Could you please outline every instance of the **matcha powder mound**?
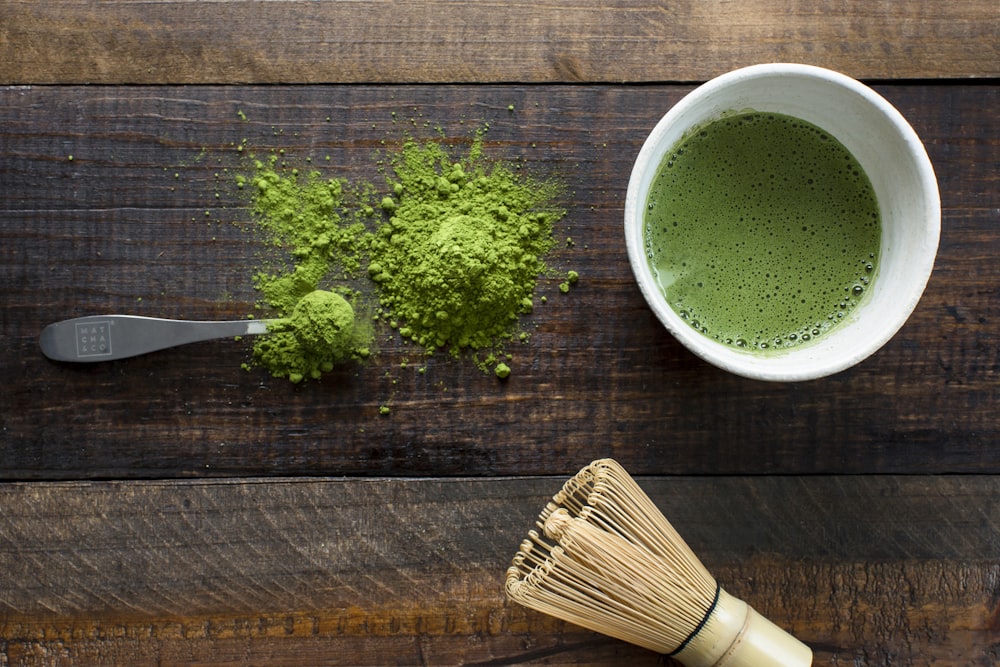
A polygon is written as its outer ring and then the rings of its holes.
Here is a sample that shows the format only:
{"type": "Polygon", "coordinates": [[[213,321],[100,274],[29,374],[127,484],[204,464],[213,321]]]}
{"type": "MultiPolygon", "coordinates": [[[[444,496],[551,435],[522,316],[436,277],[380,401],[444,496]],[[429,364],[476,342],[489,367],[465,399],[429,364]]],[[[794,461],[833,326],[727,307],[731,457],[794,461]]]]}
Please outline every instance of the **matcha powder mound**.
{"type": "Polygon", "coordinates": [[[381,207],[391,216],[376,232],[372,243],[369,274],[379,287],[380,301],[398,323],[400,334],[429,349],[446,348],[457,354],[463,347],[479,351],[511,337],[519,315],[531,312],[537,279],[546,269],[543,258],[553,245],[552,226],[566,213],[551,203],[560,191],[556,184],[518,176],[506,163],[488,163],[482,155],[481,134],[477,136],[466,159],[454,163],[440,144],[407,141],[392,162],[394,196],[384,198],[381,207]]]}

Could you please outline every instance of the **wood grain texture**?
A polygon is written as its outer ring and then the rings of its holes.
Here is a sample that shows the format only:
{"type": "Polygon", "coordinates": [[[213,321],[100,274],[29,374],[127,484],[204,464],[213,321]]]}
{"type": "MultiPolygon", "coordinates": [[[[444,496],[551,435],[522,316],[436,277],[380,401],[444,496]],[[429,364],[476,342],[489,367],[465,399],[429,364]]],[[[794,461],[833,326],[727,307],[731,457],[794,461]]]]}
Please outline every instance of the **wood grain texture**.
{"type": "MultiPolygon", "coordinates": [[[[6,484],[0,487],[0,655],[4,665],[57,664],[314,664],[610,664],[627,660],[639,664],[663,664],[659,657],[508,603],[502,593],[503,573],[539,509],[563,481],[557,478],[495,479],[438,480],[252,479],[233,481],[115,482],[6,484]]],[[[640,478],[640,483],[725,587],[814,647],[818,665],[991,665],[996,658],[1000,589],[1000,482],[992,476],[877,477],[780,477],[640,478]]]]}
{"type": "Polygon", "coordinates": [[[3,1],[0,6],[0,84],[141,83],[309,83],[606,82],[699,81],[753,62],[800,62],[831,67],[861,79],[997,77],[1000,73],[1000,13],[994,0],[879,2],[852,0],[841,2],[726,0],[643,3],[626,1],[482,2],[423,0],[352,2],[289,0],[266,2],[217,1],[99,2],[57,0],[3,1]]]}
{"type": "Polygon", "coordinates": [[[622,206],[630,167],[650,127],[690,86],[132,87],[11,87],[0,92],[0,277],[0,338],[5,354],[0,362],[0,477],[8,480],[293,474],[412,475],[568,474],[595,457],[613,455],[638,474],[1000,472],[998,397],[1000,346],[998,163],[1000,159],[1000,88],[992,85],[878,86],[922,136],[937,171],[943,199],[943,240],[928,290],[909,322],[885,348],[854,369],[821,381],[792,384],[759,383],[731,376],[694,358],[660,327],[634,284],[621,233],[622,206]],[[250,217],[233,175],[245,166],[233,146],[246,138],[254,151],[285,149],[287,161],[379,185],[378,153],[396,146],[404,133],[443,136],[459,152],[482,122],[490,122],[486,151],[497,158],[523,159],[531,172],[563,179],[569,190],[551,266],[578,270],[582,280],[568,296],[558,293],[558,275],[538,285],[549,301],[525,321],[532,339],[512,349],[514,374],[504,383],[447,354],[427,358],[386,329],[379,334],[380,352],[366,365],[345,367],[322,381],[297,387],[240,368],[249,344],[218,340],[124,361],[83,367],[48,362],[37,349],[37,335],[47,323],[77,315],[116,312],[197,319],[242,318],[256,298],[251,281],[262,247],[244,227],[250,217]]]}
{"type": "Polygon", "coordinates": [[[565,477],[595,457],[616,456],[639,480],[725,587],[810,644],[820,667],[976,667],[1000,664],[1000,298],[1000,86],[1000,10],[994,0],[573,2],[126,0],[0,0],[0,437],[0,667],[87,665],[665,665],[669,660],[510,604],[501,591],[503,572],[539,508],[565,477]],[[662,114],[698,82],[739,66],[775,60],[814,63],[874,82],[916,127],[936,168],[943,198],[942,245],[928,291],[905,328],[876,356],[833,378],[795,385],[757,383],[725,375],[693,358],[658,325],[632,281],[620,228],[627,177],[643,139],[662,114]],[[82,367],[47,362],[38,352],[37,335],[49,321],[113,311],[195,319],[242,318],[256,298],[250,279],[263,251],[233,177],[247,166],[234,147],[245,139],[257,155],[284,148],[287,162],[382,185],[377,158],[408,134],[443,137],[457,151],[488,121],[487,152],[567,182],[567,210],[550,263],[582,274],[578,287],[562,296],[553,276],[538,287],[550,300],[525,321],[532,339],[512,350],[514,375],[502,384],[465,361],[423,354],[383,329],[374,360],[298,387],[238,368],[248,356],[248,342],[214,341],[111,364],[82,367]]]}

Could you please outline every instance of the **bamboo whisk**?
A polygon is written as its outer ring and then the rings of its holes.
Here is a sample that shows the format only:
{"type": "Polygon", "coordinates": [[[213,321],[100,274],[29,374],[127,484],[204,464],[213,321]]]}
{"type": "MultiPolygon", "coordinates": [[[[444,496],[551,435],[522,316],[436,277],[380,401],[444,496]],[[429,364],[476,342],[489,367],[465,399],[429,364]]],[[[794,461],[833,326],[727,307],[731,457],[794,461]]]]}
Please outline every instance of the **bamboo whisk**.
{"type": "Polygon", "coordinates": [[[605,459],[593,462],[570,479],[541,512],[536,523],[541,532],[530,530],[506,574],[506,592],[513,601],[581,626],[671,656],[690,667],[808,667],[812,661],[811,650],[738,599],[725,592],[645,493],[616,461],[605,459]]]}

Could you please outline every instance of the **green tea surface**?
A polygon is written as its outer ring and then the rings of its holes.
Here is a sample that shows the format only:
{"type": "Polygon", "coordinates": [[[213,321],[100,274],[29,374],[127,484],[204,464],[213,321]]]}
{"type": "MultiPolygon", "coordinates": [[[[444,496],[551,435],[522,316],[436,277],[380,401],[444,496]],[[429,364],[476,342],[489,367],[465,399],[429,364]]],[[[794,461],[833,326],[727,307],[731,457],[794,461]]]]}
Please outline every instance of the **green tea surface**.
{"type": "Polygon", "coordinates": [[[690,133],[667,154],[649,191],[644,231],[647,259],[671,307],[692,327],[719,342],[750,350],[770,351],[807,343],[836,326],[862,299],[876,273],[881,236],[880,213],[871,181],[851,153],[827,132],[798,118],[772,113],[746,112],[723,117],[690,133]]]}

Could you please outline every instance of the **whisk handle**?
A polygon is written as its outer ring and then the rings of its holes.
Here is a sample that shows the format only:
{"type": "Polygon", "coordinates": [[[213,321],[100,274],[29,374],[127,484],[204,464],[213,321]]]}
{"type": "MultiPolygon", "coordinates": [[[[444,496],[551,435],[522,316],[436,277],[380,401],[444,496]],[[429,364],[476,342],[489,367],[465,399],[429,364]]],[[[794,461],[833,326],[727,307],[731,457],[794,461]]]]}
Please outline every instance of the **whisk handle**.
{"type": "Polygon", "coordinates": [[[812,663],[812,650],[800,641],[757,612],[743,601],[721,590],[714,609],[705,620],[703,626],[674,657],[688,667],[809,667],[812,663]]]}

